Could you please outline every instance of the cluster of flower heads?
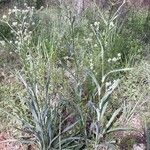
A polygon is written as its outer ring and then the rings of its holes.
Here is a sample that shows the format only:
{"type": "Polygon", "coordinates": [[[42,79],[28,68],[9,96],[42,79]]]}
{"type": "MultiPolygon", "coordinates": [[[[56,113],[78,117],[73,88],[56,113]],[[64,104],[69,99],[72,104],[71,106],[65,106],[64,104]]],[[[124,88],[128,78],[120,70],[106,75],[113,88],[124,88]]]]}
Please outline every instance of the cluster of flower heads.
{"type": "Polygon", "coordinates": [[[95,22],[92,24],[89,25],[92,27],[99,27],[100,26],[100,22],[95,22]]]}
{"type": "Polygon", "coordinates": [[[94,30],[99,31],[100,26],[100,22],[95,22],[92,24],[90,24],[90,27],[96,29],[94,30]]]}
{"type": "Polygon", "coordinates": [[[28,42],[31,37],[33,28],[35,25],[34,19],[35,7],[28,7],[26,3],[25,3],[23,8],[20,9],[15,6],[14,5],[13,9],[9,9],[8,14],[3,15],[2,20],[4,22],[9,26],[13,35],[13,38],[10,42],[9,40],[9,44],[14,44],[17,48],[18,49],[24,44],[28,42]]]}
{"type": "MultiPolygon", "coordinates": [[[[87,43],[88,44],[93,42],[93,38],[94,34],[92,33],[90,33],[87,38],[85,36],[84,39],[85,43],[87,43]]],[[[99,31],[100,23],[101,22],[95,22],[92,24],[90,24],[90,27],[96,29],[94,30],[99,31]]],[[[94,44],[95,49],[97,46],[98,48],[97,44],[94,44]]]]}
{"type": "Polygon", "coordinates": [[[94,66],[93,60],[91,55],[91,58],[89,60],[90,69],[93,70],[94,66]]]}
{"type": "Polygon", "coordinates": [[[121,59],[121,53],[119,53],[118,52],[117,57],[110,58],[108,59],[108,63],[116,62],[121,59]]]}
{"type": "MultiPolygon", "coordinates": [[[[112,28],[116,26],[114,25],[113,21],[110,22],[108,23],[109,22],[105,22],[106,26],[107,24],[110,30],[112,28]]],[[[91,27],[95,27],[95,28],[99,29],[100,25],[100,22],[93,22],[95,23],[90,25],[91,27]]]]}
{"type": "Polygon", "coordinates": [[[106,82],[105,85],[106,91],[111,91],[113,89],[113,85],[114,87],[117,83],[118,85],[118,83],[120,80],[121,79],[116,79],[116,80],[106,82]]]}
{"type": "MultiPolygon", "coordinates": [[[[24,8],[19,9],[17,6],[14,6],[13,9],[9,9],[8,11],[8,15],[11,15],[13,13],[19,14],[17,13],[20,12],[25,14],[29,12],[29,10],[34,9],[36,8],[34,7],[28,7],[27,3],[24,3],[24,8]]],[[[5,18],[7,18],[7,16],[5,15],[2,16],[5,18]]]]}

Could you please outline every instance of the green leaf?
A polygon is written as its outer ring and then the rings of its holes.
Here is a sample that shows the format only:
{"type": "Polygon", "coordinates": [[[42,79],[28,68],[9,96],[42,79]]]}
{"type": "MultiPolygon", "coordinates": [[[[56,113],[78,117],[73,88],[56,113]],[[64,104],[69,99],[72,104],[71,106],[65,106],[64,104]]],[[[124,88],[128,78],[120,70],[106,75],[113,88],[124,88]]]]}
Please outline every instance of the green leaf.
{"type": "Polygon", "coordinates": [[[119,72],[126,71],[130,71],[134,69],[132,68],[122,68],[124,69],[119,69],[113,70],[104,75],[102,79],[102,82],[103,84],[108,75],[111,75],[109,74],[119,72]]]}
{"type": "Polygon", "coordinates": [[[95,76],[92,72],[88,70],[87,72],[88,76],[89,74],[90,76],[94,82],[97,88],[98,94],[100,97],[101,93],[101,88],[95,76]]]}
{"type": "Polygon", "coordinates": [[[109,99],[109,97],[116,88],[118,86],[119,82],[119,80],[116,80],[111,87],[111,90],[107,91],[106,92],[100,101],[99,105],[100,113],[101,114],[100,119],[102,120],[106,111],[109,99]]]}
{"type": "Polygon", "coordinates": [[[109,130],[105,133],[117,132],[122,131],[124,131],[135,130],[131,128],[114,128],[109,130]]]}
{"type": "Polygon", "coordinates": [[[77,121],[64,129],[62,132],[63,133],[67,132],[68,131],[74,127],[79,121],[80,120],[77,121]]]}
{"type": "Polygon", "coordinates": [[[112,116],[106,125],[105,130],[104,128],[103,134],[107,133],[107,131],[111,126],[115,120],[117,116],[122,110],[122,108],[118,108],[113,114],[112,116]]]}

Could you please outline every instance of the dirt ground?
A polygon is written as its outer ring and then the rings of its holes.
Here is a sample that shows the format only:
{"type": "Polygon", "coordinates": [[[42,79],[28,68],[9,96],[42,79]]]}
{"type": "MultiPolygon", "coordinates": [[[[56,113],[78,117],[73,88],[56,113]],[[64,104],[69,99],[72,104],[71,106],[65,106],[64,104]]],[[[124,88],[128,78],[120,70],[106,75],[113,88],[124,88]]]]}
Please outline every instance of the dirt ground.
{"type": "Polygon", "coordinates": [[[10,136],[10,133],[5,132],[1,132],[3,133],[0,133],[0,150],[25,150],[22,145],[18,142],[16,142],[16,140],[10,136]]]}

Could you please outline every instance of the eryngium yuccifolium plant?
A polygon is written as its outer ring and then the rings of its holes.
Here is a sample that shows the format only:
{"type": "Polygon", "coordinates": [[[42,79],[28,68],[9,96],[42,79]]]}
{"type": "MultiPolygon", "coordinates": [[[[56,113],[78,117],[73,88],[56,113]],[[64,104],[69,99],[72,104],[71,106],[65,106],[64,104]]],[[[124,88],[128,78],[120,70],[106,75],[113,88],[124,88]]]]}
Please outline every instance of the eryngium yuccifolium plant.
{"type": "Polygon", "coordinates": [[[65,100],[59,98],[59,101],[56,102],[56,98],[54,103],[53,105],[53,100],[50,94],[49,93],[49,88],[50,84],[49,77],[48,77],[44,90],[40,90],[41,87],[37,80],[35,83],[33,81],[30,85],[24,78],[24,77],[19,74],[19,78],[26,90],[25,94],[25,98],[21,97],[26,105],[28,113],[29,113],[29,120],[27,120],[23,117],[19,118],[17,117],[22,123],[23,127],[18,130],[20,130],[25,133],[26,133],[27,136],[22,137],[21,141],[26,142],[30,144],[36,144],[37,147],[41,150],[45,150],[58,149],[62,150],[71,149],[77,148],[78,149],[83,146],[82,142],[82,139],[76,131],[76,127],[79,123],[80,122],[79,118],[78,121],[74,115],[74,112],[69,114],[64,113],[63,110],[66,107],[71,107],[66,104],[65,105],[65,100]],[[42,103],[41,101],[41,97],[43,101],[42,103]],[[72,118],[72,121],[70,121],[70,118],[72,118]]]}
{"type": "Polygon", "coordinates": [[[107,142],[107,137],[110,133],[119,131],[123,131],[127,130],[127,129],[119,127],[115,127],[114,125],[118,118],[122,113],[123,109],[123,106],[120,106],[118,109],[111,111],[110,110],[111,96],[115,89],[117,88],[120,81],[119,79],[115,80],[111,82],[110,80],[108,83],[108,76],[115,72],[126,71],[130,70],[130,68],[123,68],[125,69],[120,69],[111,71],[105,75],[104,75],[102,79],[102,83],[100,84],[93,73],[89,71],[87,73],[92,79],[92,83],[96,84],[95,85],[95,87],[88,103],[89,109],[91,113],[92,114],[89,114],[88,119],[91,122],[88,128],[89,136],[93,137],[91,141],[89,143],[92,145],[93,149],[97,149],[97,150],[105,146],[109,148],[114,148],[115,146],[115,140],[111,140],[110,138],[107,142]],[[91,118],[89,116],[90,116],[94,117],[90,119],[91,118]]]}

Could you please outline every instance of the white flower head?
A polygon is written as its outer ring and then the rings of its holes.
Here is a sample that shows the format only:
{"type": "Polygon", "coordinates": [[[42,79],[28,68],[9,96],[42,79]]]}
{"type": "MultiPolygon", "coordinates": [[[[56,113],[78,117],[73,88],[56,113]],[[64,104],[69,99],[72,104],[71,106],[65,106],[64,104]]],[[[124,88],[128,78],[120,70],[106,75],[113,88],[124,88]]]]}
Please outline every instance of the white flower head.
{"type": "Polygon", "coordinates": [[[114,80],[113,83],[114,84],[118,84],[120,81],[119,77],[118,79],[114,80]]]}
{"type": "Polygon", "coordinates": [[[8,12],[11,12],[13,10],[9,9],[8,12]]]}
{"type": "Polygon", "coordinates": [[[32,22],[33,27],[35,24],[35,22],[32,22]]]}
{"type": "Polygon", "coordinates": [[[14,31],[12,30],[9,32],[14,33],[14,31]]]}
{"type": "Polygon", "coordinates": [[[28,36],[25,36],[24,39],[24,41],[27,41],[28,40],[28,36]]]}
{"type": "Polygon", "coordinates": [[[92,37],[93,37],[93,33],[90,33],[89,36],[92,37]]]}
{"type": "Polygon", "coordinates": [[[24,3],[24,6],[27,6],[27,3],[24,3]]]}
{"type": "Polygon", "coordinates": [[[92,58],[88,61],[93,62],[93,59],[92,58]]]}
{"type": "Polygon", "coordinates": [[[23,10],[22,9],[22,14],[28,13],[30,11],[27,9],[23,10]]]}
{"type": "Polygon", "coordinates": [[[23,19],[24,20],[28,17],[24,16],[23,19]]]}
{"type": "Polygon", "coordinates": [[[96,44],[94,44],[94,47],[97,48],[99,46],[96,44]]]}
{"type": "Polygon", "coordinates": [[[15,5],[11,12],[16,13],[18,10],[16,6],[15,5]]]}
{"type": "Polygon", "coordinates": [[[22,24],[18,24],[19,28],[20,27],[24,26],[22,24]]]}
{"type": "Polygon", "coordinates": [[[4,14],[2,18],[5,19],[8,17],[5,15],[4,14]]]}
{"type": "Polygon", "coordinates": [[[18,44],[18,41],[15,41],[15,44],[18,44]]]}
{"type": "Polygon", "coordinates": [[[94,22],[94,26],[99,26],[100,24],[100,22],[94,22]]]}
{"type": "Polygon", "coordinates": [[[9,9],[8,14],[9,15],[11,15],[12,11],[13,10],[9,9]]]}
{"type": "Polygon", "coordinates": [[[90,63],[90,69],[93,70],[94,66],[94,64],[92,63],[90,63]]]}
{"type": "Polygon", "coordinates": [[[21,29],[19,32],[18,30],[18,34],[22,34],[22,33],[21,29]]]}
{"type": "Polygon", "coordinates": [[[27,33],[27,29],[25,29],[24,32],[25,35],[27,33]]]}
{"type": "Polygon", "coordinates": [[[43,9],[45,7],[43,6],[42,5],[40,9],[43,9]]]}
{"type": "Polygon", "coordinates": [[[13,22],[12,25],[15,26],[19,23],[16,22],[13,22]]]}
{"type": "Polygon", "coordinates": [[[107,87],[111,86],[112,82],[111,84],[111,81],[105,83],[106,87],[107,87]]]}
{"type": "Polygon", "coordinates": [[[18,46],[21,46],[21,42],[18,42],[18,46]]]}
{"type": "Polygon", "coordinates": [[[0,44],[3,46],[5,46],[5,41],[0,41],[0,44]]]}
{"type": "Polygon", "coordinates": [[[117,58],[115,57],[111,59],[113,60],[111,61],[116,62],[117,60],[117,58]]]}
{"type": "Polygon", "coordinates": [[[29,31],[29,34],[32,34],[32,31],[29,31]]]}
{"type": "Polygon", "coordinates": [[[90,38],[85,39],[86,42],[89,43],[87,42],[92,42],[92,39],[90,38]]]}
{"type": "Polygon", "coordinates": [[[12,9],[12,13],[16,12],[16,10],[14,9],[12,9]]]}
{"type": "Polygon", "coordinates": [[[27,7],[27,10],[30,10],[30,7],[27,7]]]}
{"type": "Polygon", "coordinates": [[[25,22],[24,24],[25,26],[29,26],[29,23],[25,22]]]}
{"type": "Polygon", "coordinates": [[[94,66],[93,68],[93,65],[90,65],[90,69],[93,70],[94,66]]]}
{"type": "Polygon", "coordinates": [[[92,23],[91,25],[90,23],[90,27],[93,27],[92,23]]]}
{"type": "Polygon", "coordinates": [[[19,9],[16,10],[19,12],[21,12],[21,10],[19,9]]]}
{"type": "Polygon", "coordinates": [[[108,44],[107,40],[105,43],[106,47],[108,44]]]}
{"type": "Polygon", "coordinates": [[[114,24],[111,20],[110,25],[110,27],[114,27],[114,24]]]}
{"type": "Polygon", "coordinates": [[[109,64],[112,60],[110,57],[108,60],[109,64]]]}
{"type": "Polygon", "coordinates": [[[117,56],[120,57],[121,57],[121,53],[118,53],[117,56]]]}

